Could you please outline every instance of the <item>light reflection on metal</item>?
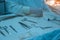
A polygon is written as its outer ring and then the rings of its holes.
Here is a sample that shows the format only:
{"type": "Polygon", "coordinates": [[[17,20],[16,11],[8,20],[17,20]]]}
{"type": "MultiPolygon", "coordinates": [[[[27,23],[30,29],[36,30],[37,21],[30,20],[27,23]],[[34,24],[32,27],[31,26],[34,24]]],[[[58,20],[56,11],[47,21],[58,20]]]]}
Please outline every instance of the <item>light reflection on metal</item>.
{"type": "Polygon", "coordinates": [[[60,15],[60,0],[45,0],[45,5],[46,3],[51,10],[53,12],[59,15],[60,15]]]}
{"type": "Polygon", "coordinates": [[[55,4],[53,3],[56,1],[52,0],[45,0],[45,2],[46,4],[51,6],[55,4]]]}
{"type": "Polygon", "coordinates": [[[56,6],[60,5],[60,0],[47,0],[44,2],[48,5],[52,6],[56,6]]]}

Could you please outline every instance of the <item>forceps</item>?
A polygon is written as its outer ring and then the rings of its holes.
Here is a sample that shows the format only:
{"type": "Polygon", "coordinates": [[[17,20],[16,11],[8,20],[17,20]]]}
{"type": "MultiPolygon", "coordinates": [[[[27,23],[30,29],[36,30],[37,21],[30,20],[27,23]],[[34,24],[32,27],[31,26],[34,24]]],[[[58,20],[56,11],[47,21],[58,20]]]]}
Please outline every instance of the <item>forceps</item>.
{"type": "Polygon", "coordinates": [[[13,15],[14,14],[10,15],[4,15],[0,17],[0,22],[6,20],[7,20],[18,17],[23,17],[23,15],[17,15],[19,14],[13,15]]]}
{"type": "Polygon", "coordinates": [[[7,31],[7,26],[1,27],[0,25],[0,29],[3,30],[5,30],[9,35],[8,29],[7,31]]]}
{"type": "Polygon", "coordinates": [[[0,29],[0,33],[4,36],[7,36],[3,33],[0,29]]]}
{"type": "Polygon", "coordinates": [[[30,20],[29,20],[26,18],[25,18],[21,21],[26,21],[31,22],[37,24],[37,22],[30,20]]]}
{"type": "Polygon", "coordinates": [[[17,22],[24,27],[26,29],[30,29],[32,28],[24,23],[20,22],[17,22]]]}
{"type": "Polygon", "coordinates": [[[55,19],[57,18],[51,19],[48,18],[48,21],[56,21],[60,22],[60,20],[55,19]]]}

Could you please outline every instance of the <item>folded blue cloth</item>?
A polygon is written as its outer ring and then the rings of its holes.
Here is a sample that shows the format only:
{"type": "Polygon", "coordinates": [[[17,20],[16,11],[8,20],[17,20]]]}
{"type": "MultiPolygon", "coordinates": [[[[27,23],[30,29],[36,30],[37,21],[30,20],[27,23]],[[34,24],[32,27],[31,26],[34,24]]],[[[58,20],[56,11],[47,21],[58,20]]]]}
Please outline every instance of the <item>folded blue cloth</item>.
{"type": "Polygon", "coordinates": [[[41,36],[35,37],[29,40],[60,40],[60,30],[55,30],[52,32],[48,33],[41,36]]]}

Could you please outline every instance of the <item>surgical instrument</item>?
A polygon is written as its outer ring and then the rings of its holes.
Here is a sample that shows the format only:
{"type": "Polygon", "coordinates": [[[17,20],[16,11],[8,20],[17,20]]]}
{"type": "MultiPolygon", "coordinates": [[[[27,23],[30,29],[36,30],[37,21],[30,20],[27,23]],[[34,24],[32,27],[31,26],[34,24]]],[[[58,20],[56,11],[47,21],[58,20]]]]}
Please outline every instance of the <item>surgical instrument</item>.
{"type": "Polygon", "coordinates": [[[60,20],[57,20],[55,17],[54,19],[50,20],[52,19],[48,19],[48,21],[59,21],[60,23],[60,20]]]}
{"type": "Polygon", "coordinates": [[[49,27],[39,27],[42,29],[46,29],[53,28],[51,26],[49,27]]]}
{"type": "Polygon", "coordinates": [[[17,17],[24,17],[21,15],[16,14],[18,15],[5,15],[2,17],[0,17],[0,22],[6,20],[11,19],[17,17]]]}
{"type": "MultiPolygon", "coordinates": [[[[2,28],[8,33],[9,35],[9,33],[7,29],[8,28],[2,28]]],[[[6,26],[5,25],[5,27],[6,27],[6,26]]]]}
{"type": "Polygon", "coordinates": [[[0,29],[0,33],[4,36],[7,36],[3,33],[0,29]]]}
{"type": "Polygon", "coordinates": [[[17,32],[10,24],[9,27],[17,33],[17,32]]]}
{"type": "Polygon", "coordinates": [[[32,28],[31,27],[21,22],[17,22],[24,27],[26,29],[27,28],[28,29],[32,28]]]}
{"type": "Polygon", "coordinates": [[[37,22],[30,20],[29,20],[26,18],[25,18],[21,21],[26,21],[34,23],[38,24],[37,23],[37,22]]]}
{"type": "Polygon", "coordinates": [[[1,27],[0,25],[0,29],[3,30],[5,30],[9,35],[8,29],[7,31],[7,26],[1,27]]]}

